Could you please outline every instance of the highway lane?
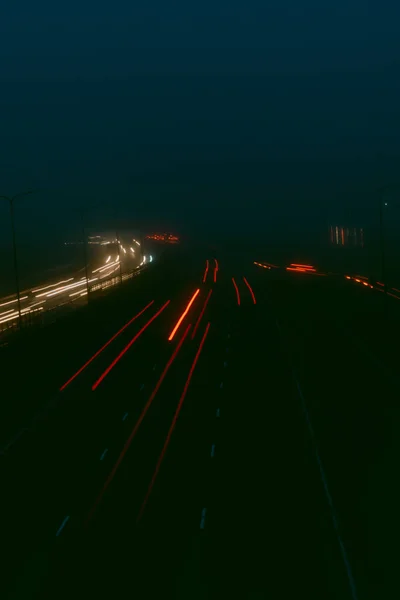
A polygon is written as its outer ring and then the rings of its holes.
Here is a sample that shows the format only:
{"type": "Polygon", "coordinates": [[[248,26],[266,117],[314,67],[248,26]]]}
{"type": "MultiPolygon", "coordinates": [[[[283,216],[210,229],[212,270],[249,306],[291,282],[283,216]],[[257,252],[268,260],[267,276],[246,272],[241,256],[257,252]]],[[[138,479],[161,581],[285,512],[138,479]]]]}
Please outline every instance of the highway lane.
{"type": "Polygon", "coordinates": [[[64,390],[65,398],[47,425],[8,456],[9,495],[16,560],[22,540],[31,557],[20,586],[33,586],[29,565],[40,564],[36,571],[52,570],[47,597],[61,596],[60,580],[67,598],[77,586],[101,597],[125,597],[127,588],[142,598],[158,592],[169,597],[192,597],[196,590],[208,589],[209,598],[239,590],[244,597],[259,597],[277,590],[279,598],[303,591],[311,598],[357,598],[351,586],[353,573],[360,598],[373,583],[378,591],[381,581],[368,581],[369,547],[365,553],[365,481],[361,476],[370,467],[364,451],[380,452],[380,414],[364,401],[383,391],[365,384],[371,368],[338,334],[339,319],[332,318],[335,299],[349,292],[320,277],[311,286],[288,275],[256,268],[253,264],[209,259],[206,282],[197,257],[172,271],[175,277],[153,292],[153,304],[64,390]],[[100,500],[87,528],[83,526],[173,353],[190,323],[191,327],[115,473],[100,500]],[[140,522],[135,522],[150,484],[189,373],[209,322],[209,328],[175,427],[140,522]],[[299,387],[306,400],[320,453],[341,527],[336,531],[313,443],[303,412],[299,387]],[[138,331],[170,298],[170,302],[92,393],[91,386],[138,331]],[[201,290],[172,342],[167,337],[197,287],[201,290]],[[195,338],[190,337],[201,315],[195,338]],[[369,440],[375,435],[376,443],[373,451],[369,440]],[[361,432],[359,425],[361,413],[365,417],[361,432]],[[347,549],[344,557],[338,535],[347,549]],[[353,373],[351,386],[345,383],[353,373]]]}
{"type": "MultiPolygon", "coordinates": [[[[10,481],[15,480],[16,465],[23,467],[24,475],[17,483],[11,482],[16,495],[10,495],[10,502],[17,509],[18,517],[17,529],[38,546],[48,533],[47,525],[51,528],[63,514],[63,507],[69,498],[76,501],[76,486],[70,488],[68,474],[78,479],[86,466],[86,449],[89,463],[93,452],[97,452],[96,442],[101,439],[101,423],[110,425],[110,413],[102,414],[102,399],[109,400],[106,379],[95,394],[87,393],[97,377],[89,367],[82,375],[83,379],[74,381],[57,399],[56,409],[48,425],[46,420],[42,427],[37,426],[36,431],[26,434],[9,457],[8,465],[10,481]],[[51,470],[51,486],[45,484],[51,470]],[[43,501],[43,488],[46,488],[46,501],[43,501]],[[28,494],[30,499],[28,507],[25,500],[28,494]],[[94,434],[91,440],[88,431],[94,434]]],[[[157,374],[168,345],[167,338],[172,324],[180,315],[182,302],[187,302],[185,285],[176,295],[177,305],[173,307],[166,322],[159,322],[156,335],[149,329],[147,333],[147,346],[141,345],[141,338],[135,346],[139,357],[145,359],[148,355],[154,362],[144,362],[151,367],[146,370],[138,362],[140,389],[144,385],[149,385],[157,374]],[[153,338],[157,345],[152,345],[153,338]]],[[[133,386],[124,380],[122,388],[117,394],[111,386],[115,419],[115,425],[128,425],[135,413],[135,404],[131,409],[130,417],[123,419],[131,403],[125,401],[133,386]]],[[[118,352],[123,349],[133,335],[128,327],[97,359],[96,372],[100,375],[118,352]]],[[[181,285],[181,277],[175,265],[170,277],[164,264],[163,273],[169,284],[169,292],[181,285]]],[[[60,383],[64,383],[75,370],[73,355],[70,364],[74,367],[66,373],[60,383]]],[[[135,376],[135,365],[129,364],[129,374],[135,376]]],[[[113,448],[111,447],[107,458],[112,457],[113,448]]],[[[131,311],[138,303],[133,299],[131,311]]],[[[111,314],[114,321],[116,316],[114,310],[111,314]]],[[[118,373],[116,368],[116,380],[118,383],[118,373]]],[[[115,377],[113,371],[109,378],[115,377]]],[[[124,306],[125,314],[128,306],[124,306]]],[[[81,493],[78,489],[78,499],[81,493]]]]}

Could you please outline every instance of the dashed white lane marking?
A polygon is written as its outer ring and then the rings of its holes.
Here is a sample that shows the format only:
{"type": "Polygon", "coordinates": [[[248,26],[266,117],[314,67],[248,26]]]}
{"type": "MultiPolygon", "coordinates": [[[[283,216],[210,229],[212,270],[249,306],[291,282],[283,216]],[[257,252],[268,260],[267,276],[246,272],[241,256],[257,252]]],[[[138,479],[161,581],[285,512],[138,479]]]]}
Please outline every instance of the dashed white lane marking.
{"type": "Polygon", "coordinates": [[[100,458],[100,460],[101,462],[104,458],[108,450],[107,447],[103,452],[100,458]]]}
{"type": "Polygon", "coordinates": [[[126,412],[123,417],[122,419],[123,421],[127,418],[128,414],[128,412],[126,412]]]}
{"type": "Polygon", "coordinates": [[[226,368],[228,364],[228,362],[226,361],[224,361],[224,368],[226,368]]]}
{"type": "Polygon", "coordinates": [[[219,417],[220,415],[220,409],[218,408],[216,412],[216,417],[219,417]]]}
{"type": "Polygon", "coordinates": [[[223,382],[221,382],[220,385],[220,389],[224,388],[223,387],[223,382]]]}
{"type": "Polygon", "coordinates": [[[140,388],[140,392],[141,391],[144,389],[145,385],[144,383],[143,383],[140,388]]]}
{"type": "Polygon", "coordinates": [[[215,453],[215,444],[213,444],[211,448],[211,457],[214,457],[215,453]]]}
{"type": "Polygon", "coordinates": [[[205,525],[206,509],[207,508],[203,508],[201,518],[200,525],[200,529],[204,529],[205,525]]]}
{"type": "Polygon", "coordinates": [[[56,533],[56,536],[59,536],[69,519],[71,517],[67,516],[66,516],[63,521],[56,533]]]}

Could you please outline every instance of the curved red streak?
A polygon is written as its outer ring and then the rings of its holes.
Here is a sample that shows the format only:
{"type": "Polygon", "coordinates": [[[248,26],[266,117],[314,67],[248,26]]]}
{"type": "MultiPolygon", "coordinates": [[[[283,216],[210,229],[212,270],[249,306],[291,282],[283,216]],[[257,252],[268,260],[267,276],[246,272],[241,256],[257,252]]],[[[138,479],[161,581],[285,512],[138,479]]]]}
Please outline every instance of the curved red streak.
{"type": "Polygon", "coordinates": [[[141,329],[125,347],[107,368],[93,385],[91,390],[94,391],[112,369],[140,336],[147,328],[158,315],[163,311],[170,302],[169,299],[161,308],[158,312],[154,314],[151,318],[141,329]]]}
{"type": "Polygon", "coordinates": [[[209,266],[209,262],[210,261],[206,260],[206,266],[203,278],[203,283],[205,282],[207,277],[209,266]]]}
{"type": "Polygon", "coordinates": [[[232,281],[236,291],[237,298],[237,302],[240,307],[240,296],[238,288],[236,283],[233,277],[232,276],[232,281]]]}
{"type": "Polygon", "coordinates": [[[176,411],[169,430],[163,447],[157,462],[157,464],[146,494],[137,517],[136,524],[140,521],[144,511],[156,479],[162,463],[174,429],[181,409],[188,390],[189,385],[195,368],[202,349],[211,324],[208,323],[190,370],[181,396],[178,403],[176,411]]]}
{"type": "Polygon", "coordinates": [[[191,337],[192,341],[194,338],[200,322],[202,318],[206,307],[212,292],[212,288],[211,288],[206,299],[201,312],[196,323],[192,333],[191,337]]]}
{"type": "Polygon", "coordinates": [[[214,283],[216,282],[217,272],[218,270],[216,266],[214,269],[214,283]]]}
{"type": "Polygon", "coordinates": [[[249,290],[251,294],[253,301],[254,304],[256,304],[256,301],[254,293],[250,285],[245,277],[243,277],[243,279],[249,290]]]}
{"type": "Polygon", "coordinates": [[[153,300],[130,320],[116,333],[81,367],[58,391],[63,391],[85,368],[115,339],[135,320],[146,310],[155,302],[153,300]]]}
{"type": "Polygon", "coordinates": [[[119,466],[121,463],[145,416],[153,401],[167,373],[182,345],[190,329],[191,324],[189,324],[184,334],[175,348],[162,373],[141,414],[124,446],[124,447],[118,458],[103,487],[88,515],[86,522],[86,525],[93,515],[96,509],[109,485],[113,479],[119,466]]]}
{"type": "Polygon", "coordinates": [[[215,263],[215,267],[218,272],[219,269],[218,262],[216,258],[214,258],[215,263]]]}

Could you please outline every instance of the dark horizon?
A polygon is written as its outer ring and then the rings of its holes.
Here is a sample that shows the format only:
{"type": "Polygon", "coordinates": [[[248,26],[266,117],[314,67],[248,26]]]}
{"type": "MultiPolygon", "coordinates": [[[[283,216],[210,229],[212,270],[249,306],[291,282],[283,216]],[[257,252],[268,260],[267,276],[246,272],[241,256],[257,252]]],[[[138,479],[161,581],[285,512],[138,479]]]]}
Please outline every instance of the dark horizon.
{"type": "MultiPolygon", "coordinates": [[[[116,11],[90,3],[83,9],[73,2],[61,11],[47,2],[35,7],[25,0],[17,7],[3,6],[0,16],[3,28],[0,45],[6,58],[0,68],[2,95],[0,101],[0,194],[14,194],[31,187],[41,190],[36,198],[23,199],[16,210],[20,236],[31,226],[42,236],[48,223],[62,234],[74,220],[73,211],[82,206],[118,207],[121,217],[151,227],[187,232],[248,229],[257,235],[299,230],[315,231],[332,222],[364,227],[376,216],[376,187],[396,181],[400,138],[399,104],[400,42],[394,25],[399,19],[399,7],[370,7],[355,1],[326,6],[308,0],[299,12],[297,3],[257,6],[254,2],[244,6],[224,0],[195,7],[179,2],[170,8],[157,1],[150,6],[127,6],[116,11]]],[[[0,239],[8,237],[7,206],[0,203],[0,239]]]]}

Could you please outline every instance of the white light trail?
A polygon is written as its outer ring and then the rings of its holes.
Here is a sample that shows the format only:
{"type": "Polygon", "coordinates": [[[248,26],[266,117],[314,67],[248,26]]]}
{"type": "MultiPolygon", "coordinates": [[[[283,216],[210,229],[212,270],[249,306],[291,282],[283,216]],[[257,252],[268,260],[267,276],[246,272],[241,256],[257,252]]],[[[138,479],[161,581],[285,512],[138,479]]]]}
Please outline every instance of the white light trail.
{"type": "MultiPolygon", "coordinates": [[[[63,286],[63,287],[46,294],[40,294],[35,297],[39,297],[45,295],[48,297],[52,297],[59,294],[75,288],[86,284],[86,280],[78,282],[71,284],[67,286],[63,286]]],[[[98,279],[97,277],[89,280],[88,283],[89,283],[98,279]]]]}
{"type": "MultiPolygon", "coordinates": [[[[0,304],[0,308],[2,306],[10,305],[9,304],[15,303],[19,300],[17,299],[16,299],[0,304]]],[[[20,301],[24,300],[28,298],[28,296],[22,296],[24,297],[20,297],[20,301]]]]}
{"type": "Polygon", "coordinates": [[[75,278],[73,277],[66,280],[60,281],[54,284],[51,284],[45,287],[40,288],[36,289],[33,289],[32,292],[33,293],[39,292],[50,288],[53,287],[55,287],[62,284],[67,283],[70,281],[71,281],[75,278]]]}
{"type": "Polygon", "coordinates": [[[106,261],[105,260],[106,264],[109,263],[110,259],[111,261],[111,256],[112,255],[108,256],[107,260],[106,261]]]}
{"type": "Polygon", "coordinates": [[[107,277],[108,277],[113,273],[118,270],[119,270],[119,265],[116,265],[118,266],[113,269],[113,270],[106,273],[99,278],[101,279],[107,277]]]}
{"type": "Polygon", "coordinates": [[[102,266],[92,271],[92,273],[101,272],[109,268],[110,268],[115,265],[118,261],[114,261],[106,265],[102,265],[102,266]]]}
{"type": "Polygon", "coordinates": [[[0,314],[0,318],[4,315],[15,312],[15,309],[10,309],[1,313],[0,314]]]}
{"type": "MultiPolygon", "coordinates": [[[[9,317],[4,317],[0,319],[0,324],[14,320],[20,316],[16,310],[13,314],[8,316],[9,317]]],[[[33,311],[29,308],[21,310],[21,314],[25,314],[29,312],[34,312],[36,311],[43,310],[43,307],[40,307],[33,310],[33,311]]]]}
{"type": "Polygon", "coordinates": [[[41,301],[30,305],[30,309],[31,308],[38,305],[42,304],[46,302],[46,300],[43,300],[41,301]]]}

